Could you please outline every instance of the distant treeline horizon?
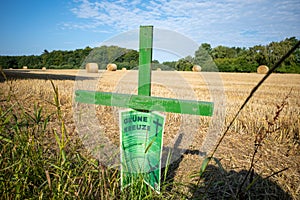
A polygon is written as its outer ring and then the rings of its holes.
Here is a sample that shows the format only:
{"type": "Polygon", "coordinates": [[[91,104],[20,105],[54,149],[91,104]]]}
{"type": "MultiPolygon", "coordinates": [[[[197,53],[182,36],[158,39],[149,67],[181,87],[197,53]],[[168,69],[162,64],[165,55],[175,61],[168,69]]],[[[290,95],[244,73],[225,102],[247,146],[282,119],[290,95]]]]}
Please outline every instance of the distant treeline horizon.
{"type": "MultiPolygon", "coordinates": [[[[248,48],[242,47],[228,47],[220,45],[213,48],[207,43],[202,43],[193,55],[188,56],[175,61],[166,61],[161,63],[157,60],[152,60],[152,67],[154,70],[158,68],[165,70],[191,71],[193,66],[197,65],[201,66],[201,71],[239,72],[256,72],[258,66],[263,65],[271,67],[287,52],[299,41],[294,37],[290,37],[278,42],[272,42],[266,45],[257,45],[248,48]]],[[[30,69],[40,69],[44,67],[48,69],[75,69],[84,68],[85,64],[90,62],[94,62],[98,63],[99,69],[105,69],[108,63],[115,63],[119,69],[125,68],[129,70],[138,67],[139,59],[139,52],[135,50],[123,48],[116,46],[102,46],[93,48],[87,47],[83,49],[69,50],[54,50],[50,52],[46,50],[40,55],[6,56],[0,56],[0,67],[4,69],[20,69],[26,66],[30,69]]],[[[300,73],[300,49],[298,48],[291,56],[284,61],[281,67],[277,69],[276,73],[300,73]]]]}

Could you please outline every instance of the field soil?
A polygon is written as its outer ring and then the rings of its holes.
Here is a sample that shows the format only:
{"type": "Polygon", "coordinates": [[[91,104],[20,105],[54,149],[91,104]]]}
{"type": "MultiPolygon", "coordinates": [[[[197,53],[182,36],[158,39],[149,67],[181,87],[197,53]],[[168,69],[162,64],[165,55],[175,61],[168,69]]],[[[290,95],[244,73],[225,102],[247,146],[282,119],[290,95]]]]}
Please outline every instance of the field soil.
{"type": "MultiPolygon", "coordinates": [[[[191,188],[197,187],[199,193],[207,189],[207,198],[212,198],[217,193],[223,193],[225,198],[236,192],[243,181],[252,163],[253,167],[244,185],[249,185],[253,179],[258,180],[250,190],[255,193],[262,194],[274,193],[274,198],[281,197],[296,199],[300,199],[300,83],[300,74],[272,74],[256,92],[229,129],[214,155],[220,163],[214,161],[210,162],[206,173],[199,183],[198,177],[200,168],[205,156],[209,156],[232,119],[252,90],[264,75],[253,73],[218,73],[198,72],[154,71],[152,75],[152,96],[181,99],[215,102],[215,111],[213,117],[201,116],[193,116],[170,113],[164,113],[166,117],[164,140],[163,162],[166,162],[166,155],[171,149],[173,154],[167,180],[188,185],[182,189],[189,193],[191,188]],[[206,189],[210,184],[214,184],[214,188],[206,189]]],[[[95,141],[102,141],[100,137],[105,136],[112,149],[119,147],[119,123],[118,112],[124,108],[95,105],[87,105],[74,102],[74,92],[79,89],[130,94],[136,94],[138,89],[138,71],[100,71],[96,74],[87,73],[83,70],[5,70],[0,79],[1,95],[13,94],[15,99],[27,109],[32,108],[34,104],[45,107],[45,112],[51,113],[55,108],[50,104],[53,100],[53,91],[50,80],[58,87],[61,107],[69,135],[73,137],[81,137],[87,150],[92,151],[95,141]],[[94,139],[85,141],[82,137],[82,131],[90,131],[94,139]],[[87,126],[82,128],[82,122],[87,126]],[[94,134],[99,130],[101,134],[94,134]]],[[[198,196],[197,191],[188,195],[192,198],[198,196]]],[[[119,160],[117,153],[112,160],[119,160]]],[[[106,159],[100,155],[99,159],[106,159]]],[[[110,151],[107,156],[111,157],[110,151]]]]}

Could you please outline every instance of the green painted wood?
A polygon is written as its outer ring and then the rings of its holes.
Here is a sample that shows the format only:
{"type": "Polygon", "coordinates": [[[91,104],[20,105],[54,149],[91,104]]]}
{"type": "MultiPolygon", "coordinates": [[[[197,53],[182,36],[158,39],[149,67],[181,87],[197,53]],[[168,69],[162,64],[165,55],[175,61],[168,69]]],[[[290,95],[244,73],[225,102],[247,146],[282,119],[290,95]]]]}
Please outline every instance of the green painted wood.
{"type": "Polygon", "coordinates": [[[78,90],[74,93],[76,94],[75,101],[77,102],[89,104],[96,104],[101,105],[122,107],[127,108],[131,108],[136,110],[151,111],[156,111],[177,113],[186,114],[208,116],[212,116],[213,112],[214,104],[211,102],[198,101],[190,100],[185,100],[166,98],[149,96],[122,94],[106,92],[98,92],[92,91],[78,90]]]}
{"type": "Polygon", "coordinates": [[[152,60],[153,32],[153,26],[140,26],[140,30],[139,53],[139,68],[138,89],[138,95],[149,96],[151,96],[151,64],[152,60]]]}
{"type": "Polygon", "coordinates": [[[185,114],[199,115],[208,116],[212,116],[213,112],[214,104],[211,102],[197,101],[189,100],[171,99],[151,96],[151,67],[152,57],[153,35],[153,26],[140,26],[139,70],[138,85],[138,95],[121,94],[105,92],[99,92],[78,90],[74,92],[76,93],[75,101],[78,102],[90,104],[96,104],[110,106],[115,106],[127,108],[130,108],[141,111],[154,111],[169,112],[185,114]]]}

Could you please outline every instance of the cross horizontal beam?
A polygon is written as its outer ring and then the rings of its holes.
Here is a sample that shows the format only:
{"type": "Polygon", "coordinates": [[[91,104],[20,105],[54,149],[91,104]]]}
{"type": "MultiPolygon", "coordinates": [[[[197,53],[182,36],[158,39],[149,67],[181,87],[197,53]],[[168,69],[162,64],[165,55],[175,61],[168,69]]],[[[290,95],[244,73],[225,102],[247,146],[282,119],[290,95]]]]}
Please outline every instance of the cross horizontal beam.
{"type": "Polygon", "coordinates": [[[82,90],[78,90],[74,92],[76,94],[75,101],[88,104],[94,104],[110,106],[114,106],[133,109],[137,110],[150,111],[156,111],[177,113],[186,114],[208,116],[212,116],[214,104],[212,102],[208,102],[191,100],[183,100],[177,99],[138,95],[124,94],[106,92],[90,91],[82,90]]]}

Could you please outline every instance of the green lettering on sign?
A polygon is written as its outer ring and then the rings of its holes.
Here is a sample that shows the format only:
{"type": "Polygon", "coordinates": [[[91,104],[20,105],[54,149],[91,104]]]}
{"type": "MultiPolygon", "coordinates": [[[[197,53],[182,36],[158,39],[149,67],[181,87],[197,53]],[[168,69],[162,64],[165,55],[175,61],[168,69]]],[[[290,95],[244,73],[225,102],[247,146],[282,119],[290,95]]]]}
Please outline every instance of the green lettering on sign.
{"type": "Polygon", "coordinates": [[[163,135],[165,118],[166,117],[156,112],[147,113],[133,110],[127,111],[120,111],[120,138],[121,146],[120,144],[121,156],[121,183],[123,188],[131,184],[134,179],[138,179],[142,177],[145,183],[152,187],[155,191],[160,192],[161,166],[161,158],[163,139],[163,135]]]}

